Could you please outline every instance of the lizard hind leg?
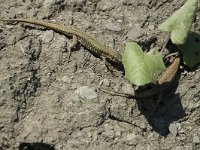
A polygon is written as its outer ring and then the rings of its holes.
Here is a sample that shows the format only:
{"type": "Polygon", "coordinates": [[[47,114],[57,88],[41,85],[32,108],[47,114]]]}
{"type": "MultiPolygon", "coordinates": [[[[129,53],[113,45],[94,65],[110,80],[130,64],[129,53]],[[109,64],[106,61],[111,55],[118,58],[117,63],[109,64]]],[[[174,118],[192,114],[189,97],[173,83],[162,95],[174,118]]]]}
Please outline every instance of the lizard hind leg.
{"type": "Polygon", "coordinates": [[[68,59],[70,59],[71,55],[71,49],[77,46],[78,42],[78,37],[75,35],[73,35],[73,37],[72,41],[69,45],[67,49],[68,49],[69,55],[68,54],[68,59]]]}

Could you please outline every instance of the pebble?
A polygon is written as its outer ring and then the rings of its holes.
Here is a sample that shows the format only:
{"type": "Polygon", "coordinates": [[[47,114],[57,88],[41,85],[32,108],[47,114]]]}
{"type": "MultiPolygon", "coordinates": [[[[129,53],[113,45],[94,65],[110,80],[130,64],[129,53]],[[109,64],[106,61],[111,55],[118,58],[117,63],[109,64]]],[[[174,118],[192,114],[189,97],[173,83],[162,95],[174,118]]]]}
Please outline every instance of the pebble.
{"type": "Polygon", "coordinates": [[[98,139],[98,135],[97,131],[94,131],[93,135],[92,136],[92,141],[96,141],[98,139]]]}
{"type": "Polygon", "coordinates": [[[43,4],[43,6],[48,6],[53,4],[54,2],[54,0],[45,0],[43,4]]]}
{"type": "Polygon", "coordinates": [[[106,26],[106,28],[112,31],[121,31],[121,27],[119,25],[112,22],[109,22],[106,26]]]}
{"type": "Polygon", "coordinates": [[[156,28],[155,27],[154,25],[149,25],[148,28],[149,29],[152,31],[156,28]]]}
{"type": "Polygon", "coordinates": [[[86,99],[91,100],[97,98],[97,93],[92,89],[87,86],[81,86],[83,87],[79,87],[78,92],[79,90],[80,97],[86,99]]]}
{"type": "Polygon", "coordinates": [[[193,143],[198,143],[199,145],[200,141],[200,140],[198,136],[194,136],[193,139],[193,143]]]}
{"type": "Polygon", "coordinates": [[[16,43],[17,50],[18,48],[24,55],[29,56],[27,55],[32,55],[33,51],[31,50],[31,46],[32,40],[29,38],[28,38],[24,40],[16,43]]]}
{"type": "Polygon", "coordinates": [[[134,94],[135,89],[133,87],[130,83],[126,83],[128,84],[123,84],[122,87],[122,89],[125,93],[134,94]]]}
{"type": "Polygon", "coordinates": [[[171,123],[173,124],[170,124],[169,128],[170,134],[171,132],[174,137],[177,135],[178,131],[177,125],[175,123],[171,123]]]}
{"type": "Polygon", "coordinates": [[[127,141],[130,141],[136,138],[136,137],[135,133],[130,133],[132,134],[128,134],[126,138],[127,141]]]}
{"type": "Polygon", "coordinates": [[[136,135],[135,133],[130,133],[132,134],[128,134],[126,137],[126,141],[128,145],[136,145],[137,144],[137,140],[136,135]]]}
{"type": "Polygon", "coordinates": [[[9,36],[7,39],[7,44],[9,45],[13,45],[16,41],[16,37],[14,36],[9,36]]]}
{"type": "Polygon", "coordinates": [[[53,40],[53,31],[51,29],[50,31],[46,31],[43,35],[42,37],[42,41],[45,43],[47,43],[53,40]]]}
{"type": "Polygon", "coordinates": [[[108,79],[104,79],[100,81],[99,86],[104,85],[108,87],[110,86],[110,83],[108,79]]]}
{"type": "Polygon", "coordinates": [[[66,83],[70,84],[72,80],[72,79],[67,76],[63,76],[61,80],[66,83]]]}
{"type": "Polygon", "coordinates": [[[106,129],[105,132],[102,133],[102,136],[113,139],[115,135],[115,132],[114,131],[110,129],[106,129]]]}
{"type": "Polygon", "coordinates": [[[138,25],[134,26],[127,34],[127,36],[130,40],[137,41],[139,37],[143,36],[145,34],[144,29],[143,29],[138,25]]]}
{"type": "Polygon", "coordinates": [[[115,135],[118,137],[120,137],[122,134],[122,132],[120,131],[116,131],[115,135]]]}
{"type": "Polygon", "coordinates": [[[107,11],[112,9],[116,6],[113,4],[116,4],[111,2],[113,1],[103,0],[99,2],[98,7],[101,11],[107,11]]]}
{"type": "Polygon", "coordinates": [[[1,16],[3,18],[15,18],[15,13],[12,13],[12,11],[10,12],[6,11],[2,11],[1,16]]]}

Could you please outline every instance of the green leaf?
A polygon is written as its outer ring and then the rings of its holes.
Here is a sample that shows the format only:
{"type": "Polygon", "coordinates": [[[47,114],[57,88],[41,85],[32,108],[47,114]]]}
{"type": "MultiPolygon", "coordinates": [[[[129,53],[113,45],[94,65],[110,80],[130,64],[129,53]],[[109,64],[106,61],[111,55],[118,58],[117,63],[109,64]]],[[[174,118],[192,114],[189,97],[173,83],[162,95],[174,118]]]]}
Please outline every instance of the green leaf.
{"type": "Polygon", "coordinates": [[[197,0],[188,0],[185,4],[170,17],[163,23],[159,26],[159,30],[163,31],[164,32],[171,32],[171,39],[172,43],[177,44],[175,45],[180,45],[184,43],[188,35],[188,33],[192,24],[195,12],[197,8],[197,0]]]}
{"type": "Polygon", "coordinates": [[[199,64],[200,64],[200,34],[193,32],[191,32],[191,34],[190,32],[186,41],[183,45],[179,46],[179,49],[182,51],[183,55],[183,61],[186,66],[187,66],[191,69],[195,66],[199,64]]]}
{"type": "Polygon", "coordinates": [[[165,66],[162,59],[162,54],[159,52],[154,50],[150,50],[148,53],[144,53],[138,44],[134,42],[127,42],[126,45],[125,50],[122,56],[122,62],[124,66],[125,70],[125,76],[129,81],[131,83],[135,85],[140,86],[147,84],[151,82],[155,83],[157,81],[157,77],[162,73],[165,68],[165,66]]]}

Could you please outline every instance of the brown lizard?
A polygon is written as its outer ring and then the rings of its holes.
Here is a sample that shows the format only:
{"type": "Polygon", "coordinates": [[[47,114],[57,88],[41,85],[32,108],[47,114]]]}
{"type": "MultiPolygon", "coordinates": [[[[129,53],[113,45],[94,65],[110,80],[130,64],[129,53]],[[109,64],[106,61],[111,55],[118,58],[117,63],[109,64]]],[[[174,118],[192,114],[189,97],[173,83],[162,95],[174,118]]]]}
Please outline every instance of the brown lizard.
{"type": "MultiPolygon", "coordinates": [[[[107,47],[100,43],[92,37],[84,32],[79,31],[78,29],[73,26],[64,26],[56,23],[52,23],[46,22],[42,20],[32,19],[0,19],[0,21],[4,21],[21,22],[28,23],[48,28],[68,36],[72,36],[74,40],[75,39],[77,38],[80,43],[91,51],[99,55],[99,56],[103,56],[107,58],[112,61],[116,62],[121,63],[121,54],[117,52],[112,49],[107,47]],[[77,36],[75,38],[73,35],[77,36]]],[[[128,97],[141,98],[148,97],[158,93],[161,94],[164,90],[168,88],[170,84],[173,80],[179,67],[180,63],[180,57],[178,56],[174,61],[159,78],[158,81],[158,85],[150,90],[146,92],[137,94],[116,93],[114,94],[116,95],[128,97]]]]}
{"type": "MultiPolygon", "coordinates": [[[[58,32],[68,36],[73,36],[73,40],[77,40],[85,47],[92,52],[102,57],[102,56],[109,59],[110,60],[119,63],[121,63],[121,54],[112,49],[108,47],[107,47],[99,42],[91,36],[84,32],[80,31],[76,28],[73,26],[66,26],[51,22],[52,23],[41,20],[33,19],[0,19],[0,21],[15,22],[19,22],[28,23],[44,27],[58,32]]],[[[73,41],[73,46],[70,46],[70,49],[71,48],[75,46],[77,42],[75,41],[73,41]]]]}
{"type": "Polygon", "coordinates": [[[100,89],[101,90],[105,92],[116,96],[120,96],[130,98],[144,98],[152,96],[156,94],[159,94],[159,98],[158,103],[164,91],[170,86],[174,79],[179,68],[180,64],[180,56],[177,56],[173,62],[159,77],[157,83],[157,85],[151,89],[145,92],[139,93],[138,94],[136,93],[131,94],[127,93],[119,93],[115,92],[113,93],[106,91],[108,90],[100,89]]]}

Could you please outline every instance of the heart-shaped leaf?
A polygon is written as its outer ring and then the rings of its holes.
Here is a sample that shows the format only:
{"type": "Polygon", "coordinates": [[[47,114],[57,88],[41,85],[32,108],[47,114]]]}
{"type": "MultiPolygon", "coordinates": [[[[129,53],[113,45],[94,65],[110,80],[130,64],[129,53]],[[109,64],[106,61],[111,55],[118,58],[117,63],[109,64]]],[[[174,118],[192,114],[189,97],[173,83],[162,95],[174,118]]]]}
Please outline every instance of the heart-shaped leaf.
{"type": "Polygon", "coordinates": [[[155,50],[151,50],[147,53],[144,53],[138,44],[134,42],[127,42],[126,45],[125,50],[122,56],[122,62],[124,66],[125,70],[125,76],[131,83],[135,85],[140,86],[147,84],[151,82],[154,83],[156,82],[158,77],[165,68],[165,66],[162,59],[162,54],[159,52],[155,50]]]}
{"type": "Polygon", "coordinates": [[[159,26],[159,29],[164,32],[171,32],[171,40],[173,44],[179,45],[184,44],[185,41],[188,35],[188,33],[190,29],[191,25],[193,21],[194,15],[197,8],[197,0],[188,0],[185,4],[170,17],[163,23],[159,26]]]}

